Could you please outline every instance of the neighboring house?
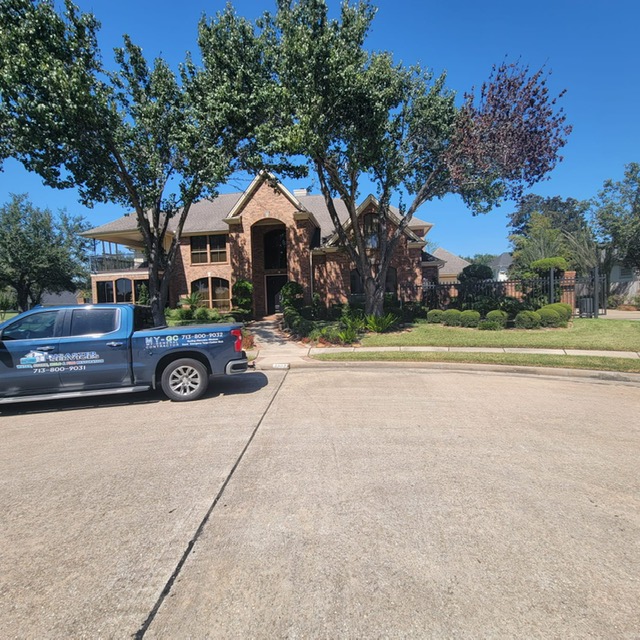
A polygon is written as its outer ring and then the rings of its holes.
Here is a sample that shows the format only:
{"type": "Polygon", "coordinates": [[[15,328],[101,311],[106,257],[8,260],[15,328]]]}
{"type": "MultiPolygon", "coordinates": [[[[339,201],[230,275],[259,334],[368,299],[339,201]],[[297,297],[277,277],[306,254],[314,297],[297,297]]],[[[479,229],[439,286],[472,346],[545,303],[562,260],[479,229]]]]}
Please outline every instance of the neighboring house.
{"type": "Polygon", "coordinates": [[[620,264],[615,264],[612,269],[609,277],[610,287],[610,293],[623,296],[625,302],[632,302],[635,297],[640,295],[640,271],[631,267],[626,267],[620,264]]]}
{"type": "Polygon", "coordinates": [[[513,263],[513,259],[511,253],[507,252],[504,252],[490,262],[489,265],[493,272],[494,280],[504,281],[509,279],[508,273],[509,269],[513,263]]]}
{"type": "Polygon", "coordinates": [[[456,255],[442,248],[439,248],[434,251],[432,255],[442,263],[439,269],[438,277],[440,283],[458,282],[458,276],[467,265],[468,267],[471,263],[456,255]]]}
{"type": "MultiPolygon", "coordinates": [[[[306,302],[310,303],[314,292],[328,305],[347,302],[351,296],[362,294],[362,284],[346,251],[339,246],[338,237],[322,195],[308,195],[306,190],[289,191],[270,174],[262,172],[243,193],[222,194],[213,200],[204,200],[193,204],[184,227],[170,288],[169,305],[176,306],[180,297],[195,291],[200,291],[207,306],[225,310],[231,308],[231,290],[236,281],[244,279],[253,282],[254,312],[257,318],[275,312],[279,290],[288,281],[298,282],[304,289],[306,302]]],[[[139,255],[143,245],[134,214],[126,216],[88,231],[82,235],[108,243],[126,246],[134,252],[127,257],[107,256],[93,262],[92,285],[94,302],[136,302],[142,284],[148,282],[147,266],[139,255]]],[[[433,225],[414,218],[401,237],[387,276],[387,291],[406,301],[421,301],[424,278],[432,278],[438,267],[428,262],[422,250],[426,243],[424,238],[433,225]]],[[[377,202],[373,196],[368,196],[357,209],[369,251],[375,254],[377,241],[374,212],[377,202]]],[[[336,198],[335,205],[347,233],[351,225],[345,204],[336,198]]],[[[392,207],[388,213],[391,225],[400,223],[399,212],[392,207]]],[[[168,234],[170,243],[172,226],[170,222],[168,234]]]]}

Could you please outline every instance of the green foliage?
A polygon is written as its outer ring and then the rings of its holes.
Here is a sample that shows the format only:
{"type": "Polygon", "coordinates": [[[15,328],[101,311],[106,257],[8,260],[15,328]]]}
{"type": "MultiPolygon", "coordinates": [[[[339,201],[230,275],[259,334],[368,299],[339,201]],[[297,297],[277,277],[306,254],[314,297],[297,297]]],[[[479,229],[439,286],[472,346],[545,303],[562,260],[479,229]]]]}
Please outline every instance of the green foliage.
{"type": "Polygon", "coordinates": [[[191,311],[193,312],[204,304],[203,297],[202,293],[198,291],[194,291],[189,294],[184,296],[180,299],[178,304],[184,306],[188,306],[191,311]]]}
{"type": "Polygon", "coordinates": [[[460,283],[475,282],[481,280],[493,280],[493,271],[489,266],[482,264],[472,264],[463,268],[462,272],[457,276],[460,283]]]}
{"type": "Polygon", "coordinates": [[[513,234],[526,237],[530,234],[535,216],[542,217],[548,222],[548,226],[563,233],[578,233],[588,228],[585,215],[589,205],[588,201],[579,201],[573,198],[562,199],[560,196],[544,197],[534,194],[527,194],[520,201],[516,210],[510,214],[510,225],[513,234]]]}
{"type": "Polygon", "coordinates": [[[567,261],[564,257],[558,256],[553,257],[543,258],[530,263],[529,268],[542,277],[548,275],[551,269],[562,272],[566,271],[568,267],[567,261]]]}
{"type": "Polygon", "coordinates": [[[504,311],[500,310],[491,310],[486,315],[486,320],[493,323],[498,323],[501,328],[505,328],[508,320],[508,313],[504,311]]]}
{"type": "Polygon", "coordinates": [[[69,0],[65,0],[65,14],[57,13],[55,3],[44,0],[2,0],[0,14],[0,159],[10,155],[41,176],[47,185],[58,188],[76,187],[83,205],[109,201],[135,213],[149,263],[149,290],[155,323],[162,324],[173,263],[176,259],[183,225],[193,201],[215,193],[215,187],[225,181],[239,165],[252,165],[256,158],[255,143],[259,129],[268,119],[265,85],[271,76],[264,62],[261,39],[254,34],[253,26],[236,16],[230,7],[213,20],[200,22],[198,37],[200,66],[188,56],[178,77],[164,60],[158,57],[150,67],[139,48],[125,35],[122,47],[115,50],[115,64],[103,64],[97,36],[99,24],[93,15],[80,12],[69,0]],[[172,240],[166,244],[167,222],[172,219],[172,240]]]}
{"type": "Polygon", "coordinates": [[[196,322],[202,323],[206,323],[210,322],[211,318],[210,316],[209,309],[205,307],[199,307],[194,311],[193,317],[196,322]]]}
{"type": "Polygon", "coordinates": [[[298,282],[290,281],[284,285],[280,291],[280,296],[282,308],[292,307],[298,310],[300,310],[304,304],[304,289],[298,282]]]}
{"type": "Polygon", "coordinates": [[[626,266],[633,267],[640,269],[640,164],[633,162],[625,166],[623,179],[617,182],[607,180],[597,198],[592,205],[592,213],[595,218],[597,231],[602,241],[614,249],[626,266]]]}
{"type": "Polygon", "coordinates": [[[307,337],[314,328],[314,323],[302,317],[296,308],[292,306],[284,307],[283,316],[283,320],[286,327],[294,334],[299,337],[307,337]]]}
{"type": "Polygon", "coordinates": [[[486,319],[480,321],[478,325],[478,329],[484,331],[497,331],[502,330],[506,327],[501,322],[493,320],[486,319]]]}
{"type": "Polygon", "coordinates": [[[548,307],[543,307],[537,311],[540,318],[540,323],[542,327],[553,328],[557,328],[561,326],[566,326],[566,321],[562,319],[559,313],[555,310],[548,307]]]}
{"type": "Polygon", "coordinates": [[[10,286],[15,291],[17,307],[22,311],[40,303],[43,294],[47,291],[58,293],[64,291],[75,291],[87,276],[85,268],[86,260],[87,240],[78,235],[88,227],[82,218],[72,218],[62,211],[56,218],[48,209],[39,209],[29,202],[26,195],[14,195],[9,202],[0,208],[0,288],[10,286]]]}
{"type": "Polygon", "coordinates": [[[466,310],[461,312],[460,317],[460,326],[469,328],[473,328],[477,327],[480,321],[481,316],[478,311],[470,310],[466,310]]]}
{"type": "Polygon", "coordinates": [[[460,326],[461,320],[460,321],[461,311],[456,309],[449,309],[444,311],[442,317],[442,321],[445,326],[460,326]]]}
{"type": "Polygon", "coordinates": [[[398,317],[394,314],[388,313],[382,316],[378,316],[371,314],[365,316],[365,325],[368,330],[377,333],[384,333],[394,328],[398,321],[398,317]]]}
{"type": "Polygon", "coordinates": [[[356,4],[343,3],[339,18],[331,19],[325,0],[302,0],[294,3],[278,2],[278,14],[264,18],[273,35],[274,76],[277,84],[274,94],[282,108],[274,133],[273,147],[295,156],[304,156],[315,173],[341,244],[363,279],[367,314],[381,315],[387,269],[402,232],[388,217],[388,207],[392,193],[401,190],[409,194],[409,204],[399,214],[408,222],[422,203],[457,192],[474,212],[486,212],[506,197],[520,196],[523,187],[542,179],[555,164],[569,130],[546,85],[545,74],[515,65],[497,65],[479,95],[469,94],[460,109],[456,106],[454,93],[445,87],[445,75],[435,78],[417,66],[410,68],[394,63],[390,52],[371,53],[364,47],[376,10],[367,0],[356,4]],[[374,210],[376,228],[371,239],[365,237],[357,216],[357,205],[354,197],[343,197],[352,225],[347,229],[341,224],[331,198],[359,192],[365,179],[373,183],[379,205],[374,210]]]}
{"type": "Polygon", "coordinates": [[[136,303],[142,305],[149,305],[150,299],[148,287],[143,282],[139,287],[136,299],[136,303]]]}
{"type": "Polygon", "coordinates": [[[177,315],[180,320],[186,321],[190,321],[194,319],[194,310],[189,307],[185,308],[181,308],[177,310],[177,315]]]}
{"type": "Polygon", "coordinates": [[[547,305],[546,304],[544,308],[552,309],[556,311],[565,322],[569,322],[573,316],[574,311],[571,305],[566,303],[559,303],[555,303],[547,305]]]}
{"type": "Polygon", "coordinates": [[[0,320],[4,320],[8,311],[10,311],[16,308],[17,300],[15,294],[13,290],[8,288],[0,289],[0,320]]]}
{"type": "Polygon", "coordinates": [[[252,316],[253,302],[253,284],[251,281],[244,279],[240,279],[235,282],[232,287],[232,302],[234,314],[238,314],[239,311],[243,319],[248,319],[252,316]]]}
{"type": "Polygon", "coordinates": [[[519,329],[538,329],[541,325],[541,317],[537,312],[533,311],[521,311],[516,315],[515,320],[515,327],[519,329]]]}
{"type": "Polygon", "coordinates": [[[427,312],[427,322],[437,324],[443,322],[443,317],[444,311],[437,309],[432,309],[427,312]]]}
{"type": "Polygon", "coordinates": [[[494,254],[475,254],[472,256],[461,256],[463,260],[465,260],[473,264],[484,265],[489,266],[493,260],[499,257],[498,255],[494,254]]]}

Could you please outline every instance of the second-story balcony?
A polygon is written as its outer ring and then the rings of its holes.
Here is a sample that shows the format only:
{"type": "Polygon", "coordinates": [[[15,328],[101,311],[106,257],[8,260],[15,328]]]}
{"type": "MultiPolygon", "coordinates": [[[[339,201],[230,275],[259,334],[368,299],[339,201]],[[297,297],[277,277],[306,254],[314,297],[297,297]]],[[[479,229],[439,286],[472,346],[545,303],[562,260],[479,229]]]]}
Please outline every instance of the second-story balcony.
{"type": "Polygon", "coordinates": [[[92,274],[118,271],[147,270],[148,264],[142,252],[124,252],[122,253],[98,254],[89,257],[89,267],[92,274]]]}

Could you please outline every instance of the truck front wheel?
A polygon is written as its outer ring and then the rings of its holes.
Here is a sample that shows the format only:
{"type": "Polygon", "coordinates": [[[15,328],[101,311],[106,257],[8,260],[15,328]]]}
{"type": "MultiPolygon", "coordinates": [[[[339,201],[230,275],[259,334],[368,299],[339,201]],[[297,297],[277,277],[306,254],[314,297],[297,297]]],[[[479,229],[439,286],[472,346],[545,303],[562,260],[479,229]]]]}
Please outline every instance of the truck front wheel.
{"type": "Polygon", "coordinates": [[[208,386],[209,376],[206,368],[203,364],[196,360],[187,358],[172,361],[164,370],[162,374],[161,381],[162,390],[171,401],[186,401],[195,400],[201,397],[205,392],[208,386]]]}

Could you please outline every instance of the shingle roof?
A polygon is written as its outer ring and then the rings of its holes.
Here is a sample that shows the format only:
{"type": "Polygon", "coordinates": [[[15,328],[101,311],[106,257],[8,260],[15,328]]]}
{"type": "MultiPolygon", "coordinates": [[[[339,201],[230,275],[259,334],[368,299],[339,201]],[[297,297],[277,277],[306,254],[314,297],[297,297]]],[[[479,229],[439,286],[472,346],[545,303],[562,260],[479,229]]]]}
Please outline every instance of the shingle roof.
{"type": "Polygon", "coordinates": [[[440,275],[456,275],[460,273],[465,267],[470,265],[471,263],[452,253],[442,248],[439,248],[432,252],[432,255],[445,262],[444,266],[440,270],[440,275]]]}
{"type": "MultiPolygon", "coordinates": [[[[192,204],[183,231],[183,235],[220,231],[226,231],[230,228],[224,221],[242,196],[242,192],[221,194],[213,200],[205,199],[192,204]]],[[[335,233],[335,228],[322,195],[302,195],[296,196],[305,209],[312,213],[320,227],[323,242],[335,233]]],[[[137,217],[132,213],[95,228],[83,233],[86,237],[93,237],[106,234],[135,231],[137,227],[137,217]]],[[[342,200],[335,198],[334,202],[339,218],[342,223],[348,220],[349,216],[346,206],[342,200]]],[[[431,226],[430,224],[414,217],[409,227],[422,226],[431,226]]],[[[169,224],[169,230],[173,231],[175,218],[169,224]]],[[[397,213],[396,209],[391,206],[392,212],[397,213]]]]}

